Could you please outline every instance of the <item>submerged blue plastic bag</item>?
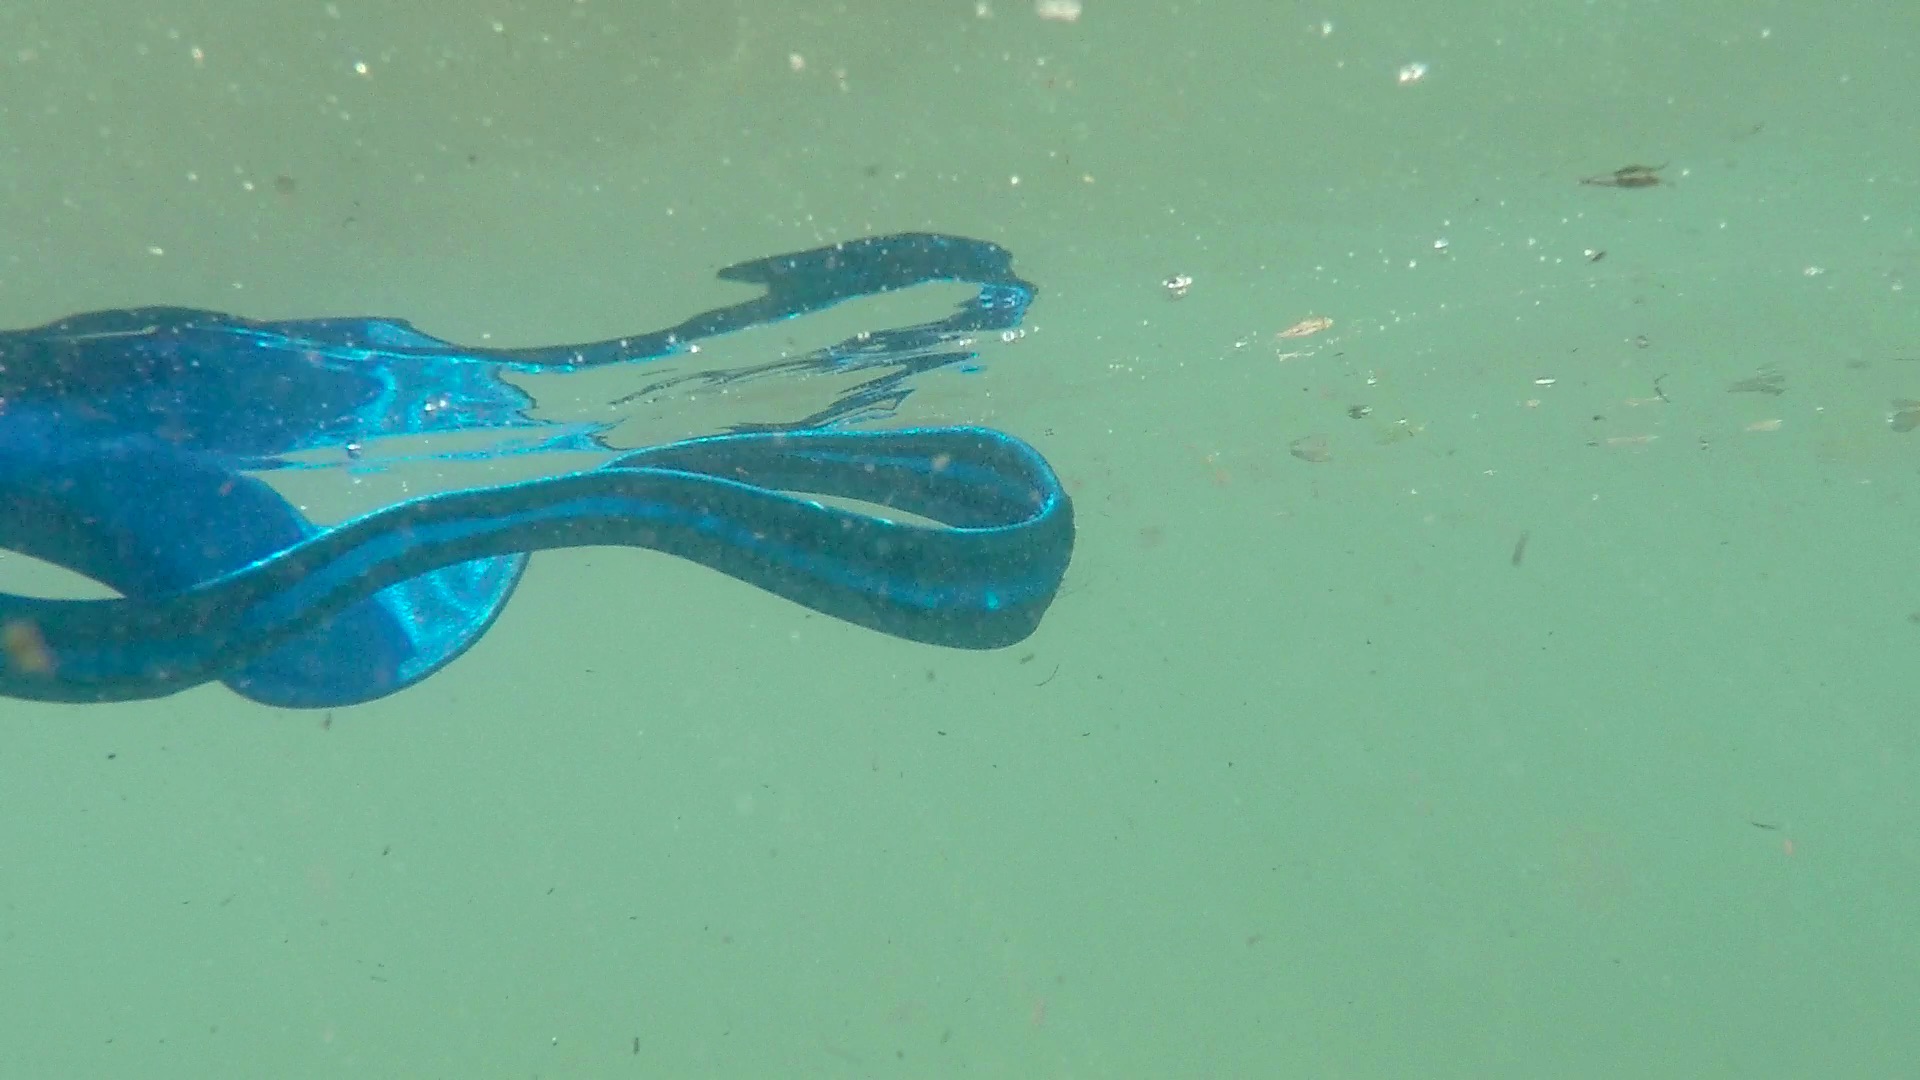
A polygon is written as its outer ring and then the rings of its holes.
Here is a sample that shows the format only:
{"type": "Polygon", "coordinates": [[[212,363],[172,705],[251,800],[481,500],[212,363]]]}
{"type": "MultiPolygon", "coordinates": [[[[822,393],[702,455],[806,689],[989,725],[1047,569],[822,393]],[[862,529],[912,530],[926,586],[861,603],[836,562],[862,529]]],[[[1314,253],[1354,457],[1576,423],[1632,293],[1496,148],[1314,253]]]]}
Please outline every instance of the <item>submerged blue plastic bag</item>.
{"type": "Polygon", "coordinates": [[[0,546],[70,568],[118,590],[120,599],[52,599],[0,593],[0,695],[81,703],[158,697],[214,680],[272,706],[331,707],[370,701],[416,683],[458,657],[491,626],[536,549],[610,544],[656,549],[700,563],[827,614],[910,640],[975,650],[1010,645],[1030,635],[1053,599],[1072,553],[1071,503],[1041,455],[1013,436],[972,426],[858,430],[892,415],[920,374],[973,362],[972,335],[1017,328],[1034,293],[999,246],[953,236],[901,233],[733,265],[720,278],[762,286],[761,297],[703,313],[667,330],[576,346],[484,350],[450,344],[394,319],[346,318],[261,322],[187,308],[146,308],[92,313],[0,335],[0,546]],[[738,368],[705,370],[685,364],[624,394],[620,402],[669,393],[676,383],[728,388],[758,380],[830,376],[834,399],[800,417],[740,421],[715,434],[622,451],[611,437],[614,421],[545,419],[513,377],[554,376],[630,365],[639,381],[671,357],[685,362],[700,340],[809,314],[852,299],[942,280],[972,284],[978,292],[945,320],[864,332],[837,344],[738,368]],[[416,495],[332,525],[314,524],[261,475],[375,459],[390,445],[444,461],[592,453],[605,463],[508,483],[416,495]],[[931,525],[821,503],[815,495],[893,508],[931,525]]]}

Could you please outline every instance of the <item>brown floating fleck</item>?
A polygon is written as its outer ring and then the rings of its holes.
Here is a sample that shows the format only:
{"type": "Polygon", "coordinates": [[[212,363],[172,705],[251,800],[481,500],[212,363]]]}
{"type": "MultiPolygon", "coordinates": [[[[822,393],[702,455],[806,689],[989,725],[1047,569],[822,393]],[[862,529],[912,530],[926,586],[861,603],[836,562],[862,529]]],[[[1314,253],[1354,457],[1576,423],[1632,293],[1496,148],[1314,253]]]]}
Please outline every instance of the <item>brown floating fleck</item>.
{"type": "Polygon", "coordinates": [[[1281,339],[1293,339],[1311,336],[1331,328],[1335,324],[1329,316],[1310,316],[1276,333],[1275,337],[1281,339]]]}

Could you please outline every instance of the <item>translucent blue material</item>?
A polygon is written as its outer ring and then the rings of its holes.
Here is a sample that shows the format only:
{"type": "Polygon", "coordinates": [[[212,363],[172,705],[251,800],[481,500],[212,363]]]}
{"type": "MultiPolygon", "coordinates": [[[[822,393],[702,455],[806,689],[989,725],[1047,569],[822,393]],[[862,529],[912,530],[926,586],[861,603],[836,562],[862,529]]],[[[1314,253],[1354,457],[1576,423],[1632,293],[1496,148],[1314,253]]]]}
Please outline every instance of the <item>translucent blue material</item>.
{"type": "MultiPolygon", "coordinates": [[[[703,564],[813,609],[905,639],[979,650],[1023,641],[1050,605],[1072,554],[1072,506],[1045,459],[1016,437],[976,427],[855,430],[892,415],[919,374],[973,362],[972,335],[1017,328],[1034,293],[999,246],[952,236],[903,233],[738,264],[719,276],[765,289],[759,298],[700,314],[668,330],[596,343],[527,350],[457,347],[394,319],[354,318],[259,322],[193,309],[153,308],[90,313],[0,338],[0,546],[67,567],[118,590],[120,599],[52,599],[0,593],[0,694],[78,703],[162,696],[215,679],[264,704],[330,708],[376,699],[424,679],[469,649],[499,615],[534,550],[592,545],[648,547],[703,564]],[[737,370],[674,375],[707,384],[834,375],[834,400],[784,421],[743,421],[720,433],[621,452],[609,438],[611,422],[539,418],[531,395],[506,377],[556,375],[688,357],[699,340],[818,311],[846,300],[944,280],[976,285],[976,295],[943,320],[864,333],[839,344],[737,370]],[[592,452],[608,459],[595,467],[408,498],[335,524],[313,523],[261,475],[326,460],[357,461],[387,445],[422,447],[421,456],[445,460],[592,452]],[[899,510],[913,522],[817,502],[820,495],[899,510]]],[[[660,390],[659,379],[621,400],[660,390]]]]}

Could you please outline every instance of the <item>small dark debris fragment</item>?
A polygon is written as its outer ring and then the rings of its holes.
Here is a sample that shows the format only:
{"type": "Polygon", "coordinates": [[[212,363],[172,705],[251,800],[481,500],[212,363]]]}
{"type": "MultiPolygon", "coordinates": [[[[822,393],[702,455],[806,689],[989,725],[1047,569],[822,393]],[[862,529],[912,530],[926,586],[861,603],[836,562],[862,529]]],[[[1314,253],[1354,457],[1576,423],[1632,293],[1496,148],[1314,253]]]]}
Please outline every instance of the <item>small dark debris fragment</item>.
{"type": "Polygon", "coordinates": [[[1778,371],[1764,370],[1754,376],[1730,383],[1726,389],[1731,393],[1758,393],[1777,396],[1786,393],[1785,378],[1778,371]]]}
{"type": "Polygon", "coordinates": [[[1658,166],[1634,165],[1625,166],[1606,174],[1581,178],[1580,183],[1584,185],[1623,188],[1643,188],[1665,184],[1658,173],[1666,167],[1664,163],[1658,166]]]}
{"type": "Polygon", "coordinates": [[[1325,463],[1331,460],[1330,442],[1325,435],[1313,434],[1292,440],[1289,445],[1289,450],[1292,456],[1310,463],[1325,463]]]}

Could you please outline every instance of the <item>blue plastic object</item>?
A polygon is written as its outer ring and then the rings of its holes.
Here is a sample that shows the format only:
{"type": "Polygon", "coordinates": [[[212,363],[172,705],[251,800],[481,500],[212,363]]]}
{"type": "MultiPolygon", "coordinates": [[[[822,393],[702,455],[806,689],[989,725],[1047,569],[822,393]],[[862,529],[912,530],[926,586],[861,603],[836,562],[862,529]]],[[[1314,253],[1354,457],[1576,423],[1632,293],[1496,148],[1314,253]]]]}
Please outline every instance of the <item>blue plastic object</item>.
{"type": "Polygon", "coordinates": [[[910,640],[976,650],[1010,645],[1030,635],[1053,599],[1072,554],[1072,506],[1045,459],[1018,438],[977,427],[856,430],[892,415],[921,373],[972,363],[971,335],[1017,328],[1034,293],[999,246],[959,237],[902,233],[737,264],[719,277],[760,286],[764,294],[650,334],[551,349],[481,349],[452,345],[394,319],[350,318],[260,322],[195,309],[151,308],[92,313],[0,335],[0,546],[67,567],[116,589],[119,599],[55,599],[0,593],[0,695],[85,703],[164,696],[214,679],[263,704],[329,708],[374,700],[420,681],[471,648],[509,599],[533,550],[592,545],[647,547],[703,564],[823,613],[910,640]],[[835,345],[734,370],[681,371],[610,401],[655,397],[682,383],[729,390],[757,380],[829,377],[837,396],[802,417],[736,423],[710,435],[621,452],[607,422],[537,418],[533,396],[505,377],[552,375],[694,357],[698,340],[815,312],[847,300],[941,280],[973,284],[978,293],[943,320],[861,334],[835,345]],[[281,469],[363,467],[384,447],[414,448],[413,460],[480,460],[591,452],[605,463],[514,482],[414,496],[333,525],[315,524],[261,476],[281,469]],[[902,512],[918,522],[847,509],[844,499],[902,512]]]}

